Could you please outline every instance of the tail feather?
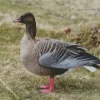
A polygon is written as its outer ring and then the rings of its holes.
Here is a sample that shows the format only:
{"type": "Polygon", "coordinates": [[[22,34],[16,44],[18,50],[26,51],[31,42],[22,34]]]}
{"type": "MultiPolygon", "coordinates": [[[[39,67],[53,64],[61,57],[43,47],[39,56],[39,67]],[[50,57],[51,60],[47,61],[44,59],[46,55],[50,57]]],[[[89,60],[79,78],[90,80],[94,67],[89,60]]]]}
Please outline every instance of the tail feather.
{"type": "Polygon", "coordinates": [[[95,64],[92,66],[98,69],[100,69],[100,66],[96,64],[95,64]]]}
{"type": "MultiPolygon", "coordinates": [[[[92,59],[93,65],[95,68],[100,68],[99,65],[96,64],[100,64],[100,59],[95,56],[92,55],[88,53],[86,53],[86,57],[89,58],[87,59],[91,61],[92,59]]],[[[85,56],[84,55],[84,57],[85,57],[85,56]]]]}
{"type": "Polygon", "coordinates": [[[95,72],[96,70],[96,68],[92,66],[84,66],[84,69],[85,67],[88,71],[92,72],[95,72]]]}

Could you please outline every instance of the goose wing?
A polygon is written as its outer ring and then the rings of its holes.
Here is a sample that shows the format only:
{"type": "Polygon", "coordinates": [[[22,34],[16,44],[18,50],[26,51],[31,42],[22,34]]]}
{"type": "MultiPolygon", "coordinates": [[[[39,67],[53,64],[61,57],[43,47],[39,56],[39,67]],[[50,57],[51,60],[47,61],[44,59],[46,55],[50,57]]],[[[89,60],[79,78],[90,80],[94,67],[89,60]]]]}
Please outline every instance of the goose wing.
{"type": "Polygon", "coordinates": [[[57,46],[61,48],[60,49],[54,49],[53,51],[49,51],[45,53],[42,54],[39,59],[39,64],[45,67],[58,68],[66,69],[73,68],[81,66],[90,66],[97,63],[97,64],[100,63],[100,60],[90,54],[86,52],[85,53],[85,49],[78,45],[74,44],[68,44],[61,42],[57,42],[55,46],[55,48],[57,48],[57,46]]]}

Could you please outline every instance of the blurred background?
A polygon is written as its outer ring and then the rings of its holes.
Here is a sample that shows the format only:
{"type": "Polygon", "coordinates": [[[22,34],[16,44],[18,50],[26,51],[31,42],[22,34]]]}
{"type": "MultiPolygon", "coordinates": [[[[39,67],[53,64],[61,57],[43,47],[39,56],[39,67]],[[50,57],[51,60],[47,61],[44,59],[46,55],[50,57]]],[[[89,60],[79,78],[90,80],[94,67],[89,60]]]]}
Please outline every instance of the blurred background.
{"type": "Polygon", "coordinates": [[[88,52],[100,58],[100,0],[46,0],[0,0],[0,100],[74,100],[100,100],[100,71],[98,70],[94,73],[88,72],[86,69],[78,68],[68,75],[58,78],[56,78],[55,88],[55,92],[45,95],[41,95],[39,92],[39,85],[48,83],[49,79],[48,77],[40,77],[33,74],[32,74],[25,69],[20,61],[20,42],[25,31],[25,26],[22,24],[12,22],[19,17],[21,15],[26,12],[31,12],[34,14],[37,24],[37,37],[43,38],[44,37],[48,37],[57,39],[62,40],[68,42],[76,43],[83,46],[88,49],[88,52]]]}

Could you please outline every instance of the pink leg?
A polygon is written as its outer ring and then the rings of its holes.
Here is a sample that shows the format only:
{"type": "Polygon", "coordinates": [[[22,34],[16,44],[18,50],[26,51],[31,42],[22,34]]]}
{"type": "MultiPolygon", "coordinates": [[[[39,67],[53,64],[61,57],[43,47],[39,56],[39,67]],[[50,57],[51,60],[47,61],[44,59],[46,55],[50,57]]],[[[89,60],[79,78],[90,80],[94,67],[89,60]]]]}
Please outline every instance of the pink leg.
{"type": "Polygon", "coordinates": [[[44,93],[52,92],[54,89],[54,78],[51,77],[50,79],[50,83],[49,88],[47,85],[48,88],[43,89],[39,92],[44,93]]]}

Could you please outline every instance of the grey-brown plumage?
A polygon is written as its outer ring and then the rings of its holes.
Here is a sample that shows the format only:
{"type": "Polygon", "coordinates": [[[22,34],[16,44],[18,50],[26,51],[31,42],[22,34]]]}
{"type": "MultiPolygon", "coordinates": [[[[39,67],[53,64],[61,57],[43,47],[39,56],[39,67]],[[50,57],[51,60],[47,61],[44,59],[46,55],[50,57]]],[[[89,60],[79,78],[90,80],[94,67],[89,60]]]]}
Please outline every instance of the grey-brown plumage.
{"type": "Polygon", "coordinates": [[[36,74],[39,75],[51,75],[49,76],[62,74],[66,71],[67,71],[67,70],[59,68],[60,69],[52,68],[48,68],[44,66],[40,65],[39,60],[40,57],[44,54],[50,51],[54,51],[55,47],[53,43],[54,40],[52,39],[37,39],[34,41],[31,39],[28,40],[27,35],[25,34],[22,40],[21,45],[21,60],[26,68],[31,71],[31,72],[36,74]]]}
{"type": "Polygon", "coordinates": [[[26,32],[23,37],[21,43],[21,60],[26,68],[33,73],[40,75],[48,75],[53,76],[57,75],[62,74],[65,72],[69,69],[81,66],[86,66],[84,65],[90,66],[98,64],[100,64],[100,60],[97,58],[86,52],[84,48],[76,44],[72,44],[60,41],[60,40],[53,39],[47,38],[49,39],[37,39],[35,38],[36,32],[36,24],[34,16],[30,13],[27,13],[23,15],[16,21],[18,21],[22,23],[26,24],[26,32]]]}

